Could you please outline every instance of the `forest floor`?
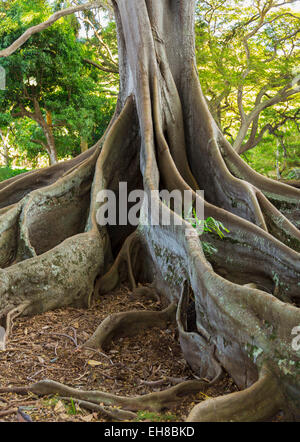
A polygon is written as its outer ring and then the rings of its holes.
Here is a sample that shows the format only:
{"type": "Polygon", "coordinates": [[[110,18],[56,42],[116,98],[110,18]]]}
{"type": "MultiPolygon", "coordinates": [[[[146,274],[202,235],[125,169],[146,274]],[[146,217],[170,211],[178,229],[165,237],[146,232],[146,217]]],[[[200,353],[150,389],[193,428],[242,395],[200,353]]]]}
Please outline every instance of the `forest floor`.
{"type": "MultiPolygon", "coordinates": [[[[161,310],[160,302],[147,299],[141,295],[134,295],[127,287],[123,287],[104,296],[89,309],[66,308],[48,312],[32,317],[24,317],[16,319],[5,351],[0,352],[0,389],[6,387],[24,387],[43,379],[51,379],[80,389],[105,391],[124,396],[136,396],[171,387],[167,380],[162,384],[156,385],[151,382],[170,377],[175,378],[193,379],[193,374],[182,356],[175,325],[163,330],[155,328],[140,333],[136,336],[114,340],[107,353],[78,347],[87,340],[105,317],[112,313],[131,310],[161,310]]],[[[85,410],[73,402],[62,400],[57,396],[38,397],[31,393],[23,395],[0,392],[0,421],[23,421],[22,416],[16,411],[20,408],[32,421],[61,422],[103,422],[108,421],[101,414],[85,410]]],[[[160,414],[142,410],[137,413],[137,421],[167,422],[184,421],[194,404],[209,398],[238,391],[230,376],[226,375],[203,393],[188,396],[177,406],[160,414]]]]}

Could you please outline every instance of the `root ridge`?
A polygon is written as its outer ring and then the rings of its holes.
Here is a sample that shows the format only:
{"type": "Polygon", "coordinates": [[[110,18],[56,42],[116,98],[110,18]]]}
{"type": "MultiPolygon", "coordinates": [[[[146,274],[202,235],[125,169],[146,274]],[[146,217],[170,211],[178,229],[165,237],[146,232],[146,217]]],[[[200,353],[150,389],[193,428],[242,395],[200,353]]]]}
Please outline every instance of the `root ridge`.
{"type": "Polygon", "coordinates": [[[266,366],[261,370],[259,379],[250,387],[244,390],[204,401],[194,407],[186,420],[189,422],[248,422],[259,421],[267,419],[275,415],[280,409],[283,404],[283,397],[277,379],[266,366]]]}
{"type": "Polygon", "coordinates": [[[107,348],[112,340],[117,337],[137,335],[136,334],[143,330],[155,327],[166,328],[168,324],[175,321],[176,309],[177,308],[176,304],[170,304],[167,308],[161,311],[131,311],[118,313],[110,315],[101,323],[94,333],[84,345],[90,348],[107,348]]]}
{"type": "Polygon", "coordinates": [[[103,403],[104,405],[121,407],[125,410],[137,411],[140,410],[148,410],[157,412],[169,407],[181,400],[183,396],[204,391],[212,384],[204,381],[192,380],[186,381],[164,390],[134,397],[123,397],[100,391],[87,391],[75,389],[52,380],[44,380],[32,385],[29,389],[33,393],[39,395],[45,395],[56,394],[81,400],[95,404],[99,404],[103,403]]]}

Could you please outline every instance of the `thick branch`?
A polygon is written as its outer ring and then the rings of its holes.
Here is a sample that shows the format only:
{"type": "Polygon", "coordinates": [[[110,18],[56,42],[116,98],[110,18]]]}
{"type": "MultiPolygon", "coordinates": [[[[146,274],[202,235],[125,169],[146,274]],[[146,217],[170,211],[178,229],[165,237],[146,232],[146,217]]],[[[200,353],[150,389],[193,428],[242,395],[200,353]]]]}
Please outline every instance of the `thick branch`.
{"type": "Polygon", "coordinates": [[[278,103],[287,101],[293,96],[297,94],[300,90],[300,85],[294,87],[299,79],[299,74],[291,81],[277,92],[274,96],[264,101],[260,101],[265,92],[265,87],[258,95],[255,106],[249,114],[242,120],[242,124],[240,128],[239,132],[233,145],[233,147],[238,153],[242,153],[241,149],[243,141],[247,134],[249,128],[252,122],[256,120],[258,121],[260,115],[263,110],[274,105],[278,103]],[[260,98],[260,100],[257,99],[260,98]]]}

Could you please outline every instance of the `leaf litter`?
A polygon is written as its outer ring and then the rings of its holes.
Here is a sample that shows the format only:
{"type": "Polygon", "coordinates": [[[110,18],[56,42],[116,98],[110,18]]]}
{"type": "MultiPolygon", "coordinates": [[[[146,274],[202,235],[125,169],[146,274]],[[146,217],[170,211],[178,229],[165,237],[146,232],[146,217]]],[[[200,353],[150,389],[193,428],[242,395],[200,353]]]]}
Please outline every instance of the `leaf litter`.
{"type": "MultiPolygon", "coordinates": [[[[51,379],[80,389],[91,390],[100,390],[124,396],[142,395],[170,387],[170,379],[194,379],[193,374],[183,357],[178,340],[176,327],[172,324],[165,331],[155,328],[141,332],[137,336],[121,338],[113,341],[108,352],[80,347],[92,334],[98,326],[109,314],[131,310],[160,310],[162,307],[159,302],[131,292],[125,285],[120,288],[103,296],[88,309],[67,308],[59,309],[31,317],[21,317],[16,319],[5,351],[0,351],[0,388],[11,387],[23,387],[43,379],[51,379]]],[[[38,397],[30,393],[21,396],[15,393],[3,392],[0,396],[0,421],[22,421],[23,412],[31,421],[63,422],[68,421],[81,422],[107,421],[101,414],[81,408],[72,401],[66,401],[54,396],[38,397]]],[[[159,415],[142,410],[138,414],[139,420],[164,421],[183,421],[196,403],[209,398],[237,391],[237,387],[229,376],[225,375],[218,383],[210,387],[204,394],[200,393],[183,398],[181,403],[170,410],[159,415]]]]}

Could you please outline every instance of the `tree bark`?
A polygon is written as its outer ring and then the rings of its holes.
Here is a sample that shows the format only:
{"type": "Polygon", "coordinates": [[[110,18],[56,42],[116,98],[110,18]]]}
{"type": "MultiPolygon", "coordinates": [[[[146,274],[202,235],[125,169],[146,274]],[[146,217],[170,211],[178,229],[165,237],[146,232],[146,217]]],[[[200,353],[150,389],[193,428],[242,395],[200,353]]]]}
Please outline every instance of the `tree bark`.
{"type": "MultiPolygon", "coordinates": [[[[206,408],[198,407],[191,413],[190,420],[234,420],[240,403],[246,404],[237,420],[264,419],[282,409],[287,419],[299,419],[300,400],[299,351],[292,347],[293,331],[299,324],[300,233],[296,226],[299,221],[299,190],[263,177],[250,169],[226,141],[210,114],[199,84],[194,57],[194,0],[115,0],[114,4],[118,33],[120,78],[120,91],[115,116],[101,141],[72,167],[62,169],[55,166],[49,169],[47,177],[38,171],[0,187],[1,210],[0,285],[0,316],[26,302],[25,314],[34,314],[65,305],[89,305],[92,296],[110,291],[125,278],[129,279],[134,290],[137,281],[150,283],[171,304],[177,304],[176,318],[181,346],[184,356],[198,376],[214,380],[223,369],[230,374],[242,391],[228,398],[228,402],[218,399],[206,408]],[[220,221],[230,230],[225,239],[209,234],[198,237],[192,225],[185,221],[180,225],[152,225],[150,209],[143,203],[140,213],[140,222],[136,230],[130,226],[97,225],[96,213],[100,206],[96,195],[104,188],[118,192],[118,183],[126,181],[129,190],[143,188],[147,195],[163,188],[168,190],[193,191],[194,203],[199,198],[205,207],[205,217],[211,216],[220,221]],[[201,239],[211,243],[217,251],[207,258],[203,252],[201,239]],[[205,200],[194,192],[203,188],[205,200]],[[43,181],[36,187],[36,179],[43,181]]],[[[77,399],[123,404],[135,411],[142,399],[126,400],[99,392],[78,392],[77,399]]],[[[199,386],[192,383],[146,399],[152,409],[158,407],[185,392],[195,391],[199,386]]],[[[69,388],[47,382],[32,387],[33,392],[71,392],[69,388]]],[[[156,193],[156,201],[162,213],[169,214],[171,210],[156,193]]],[[[118,336],[120,323],[115,317],[109,332],[118,336]]],[[[122,335],[127,320],[122,317],[122,335]]],[[[99,343],[105,339],[96,335],[99,343]]],[[[76,398],[76,391],[72,389],[72,397],[76,398]]]]}
{"type": "Polygon", "coordinates": [[[88,149],[88,143],[86,139],[82,137],[81,138],[81,144],[80,142],[81,153],[86,152],[88,149]]]}
{"type": "Polygon", "coordinates": [[[52,119],[50,111],[46,111],[46,121],[44,118],[38,101],[36,97],[33,97],[34,112],[31,112],[25,109],[24,105],[20,105],[20,111],[13,114],[14,117],[22,117],[26,116],[31,119],[35,121],[42,129],[46,139],[46,143],[40,140],[32,140],[32,142],[39,144],[44,147],[47,152],[49,156],[49,162],[51,166],[57,163],[57,155],[55,141],[52,128],[52,119]]]}
{"type": "Polygon", "coordinates": [[[268,89],[268,85],[264,86],[258,94],[256,98],[255,105],[249,114],[247,116],[243,110],[242,99],[243,98],[242,91],[242,86],[238,96],[238,100],[241,119],[241,125],[236,138],[233,144],[233,148],[237,153],[241,154],[253,147],[250,143],[244,146],[243,143],[250,127],[252,125],[252,130],[250,135],[256,135],[258,123],[261,112],[265,109],[274,105],[275,104],[288,101],[288,99],[300,92],[299,80],[300,76],[296,74],[295,78],[283,87],[272,97],[262,101],[263,98],[268,89]]]}
{"type": "Polygon", "coordinates": [[[7,167],[9,167],[10,162],[9,153],[9,141],[10,127],[7,131],[6,135],[4,135],[0,128],[0,136],[2,141],[3,147],[3,153],[1,153],[1,155],[4,160],[4,165],[7,167]]]}
{"type": "Polygon", "coordinates": [[[39,105],[38,100],[34,98],[34,104],[35,114],[36,120],[42,129],[44,133],[47,142],[46,147],[47,152],[49,156],[49,160],[50,166],[57,163],[57,155],[54,135],[53,134],[52,123],[52,119],[51,112],[47,110],[46,113],[46,121],[44,118],[39,105]]]}

